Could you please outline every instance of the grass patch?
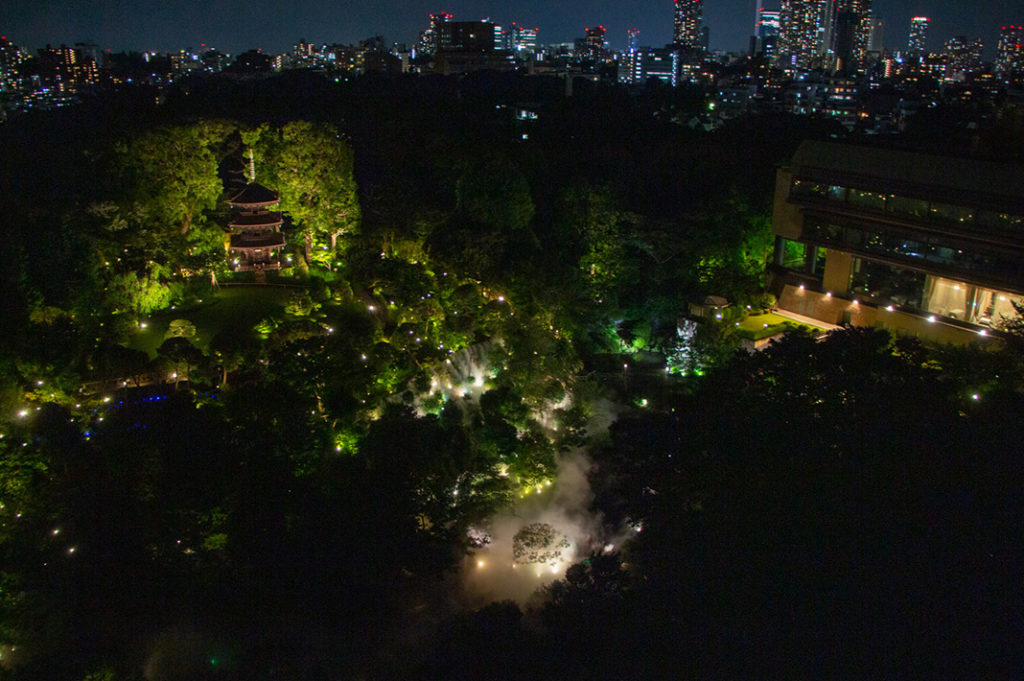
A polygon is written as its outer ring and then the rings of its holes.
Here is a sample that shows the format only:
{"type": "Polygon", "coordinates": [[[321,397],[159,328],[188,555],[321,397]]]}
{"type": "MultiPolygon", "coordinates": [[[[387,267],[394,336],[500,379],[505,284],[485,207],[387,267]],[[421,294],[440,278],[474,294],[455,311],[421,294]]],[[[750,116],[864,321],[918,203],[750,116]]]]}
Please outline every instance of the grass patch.
{"type": "Polygon", "coordinates": [[[766,313],[749,316],[740,321],[736,330],[740,337],[756,341],[782,333],[788,329],[802,327],[815,332],[820,331],[818,327],[802,324],[773,313],[766,313]]]}
{"type": "Polygon", "coordinates": [[[213,337],[222,332],[251,334],[255,324],[268,315],[281,312],[293,289],[282,287],[254,285],[222,287],[212,298],[205,299],[203,303],[186,309],[164,310],[142,319],[147,327],[133,334],[127,343],[129,347],[147,352],[152,357],[156,357],[156,350],[162,343],[170,322],[176,319],[185,319],[195,324],[197,334],[192,342],[205,351],[213,337]]]}

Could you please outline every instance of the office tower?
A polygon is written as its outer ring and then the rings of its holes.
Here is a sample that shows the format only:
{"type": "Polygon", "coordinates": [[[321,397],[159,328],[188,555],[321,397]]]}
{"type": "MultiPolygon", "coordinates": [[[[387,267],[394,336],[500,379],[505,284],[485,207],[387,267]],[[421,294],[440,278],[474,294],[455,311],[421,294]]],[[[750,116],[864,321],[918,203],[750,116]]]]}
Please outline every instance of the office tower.
{"type": "Polygon", "coordinates": [[[506,50],[511,49],[510,44],[510,32],[505,30],[502,26],[494,24],[494,48],[500,50],[506,50]]]}
{"type": "Polygon", "coordinates": [[[525,28],[513,22],[511,30],[511,48],[517,52],[526,52],[531,53],[535,51],[537,47],[537,39],[539,28],[525,28]]]}
{"type": "Polygon", "coordinates": [[[908,51],[911,56],[918,57],[924,55],[926,44],[926,37],[929,20],[927,17],[918,16],[911,19],[911,23],[908,40],[908,51]]]}
{"type": "Polygon", "coordinates": [[[627,50],[621,55],[619,67],[619,82],[626,83],[636,83],[642,80],[641,56],[639,44],[639,37],[640,33],[639,29],[634,28],[627,31],[627,50]]]}
{"type": "Polygon", "coordinates": [[[781,0],[778,49],[780,66],[789,69],[808,69],[819,64],[825,41],[825,28],[831,4],[824,0],[781,0]]]}
{"type": "Polygon", "coordinates": [[[1005,80],[1010,80],[1014,74],[1024,71],[1024,26],[1003,26],[997,48],[996,65],[997,74],[1005,80]]]}
{"type": "Polygon", "coordinates": [[[470,21],[464,22],[446,21],[439,25],[437,49],[451,51],[478,51],[487,52],[495,50],[494,25],[488,21],[470,21]]]}
{"type": "Polygon", "coordinates": [[[868,52],[880,54],[884,51],[884,22],[880,19],[874,19],[871,23],[871,30],[868,45],[868,52]]]}
{"type": "Polygon", "coordinates": [[[437,50],[439,46],[439,38],[441,26],[452,21],[454,17],[451,13],[443,12],[438,12],[429,14],[429,25],[427,29],[420,33],[420,51],[426,54],[434,54],[437,50]]]}
{"type": "Polygon", "coordinates": [[[780,11],[769,11],[762,7],[758,11],[758,17],[755,36],[756,37],[757,51],[761,53],[766,57],[770,59],[776,55],[780,23],[780,11]]]}
{"type": "Polygon", "coordinates": [[[762,40],[770,36],[778,36],[780,27],[780,11],[769,11],[762,8],[758,10],[757,36],[762,40]]]}
{"type": "Polygon", "coordinates": [[[577,40],[577,52],[580,57],[586,59],[600,60],[607,57],[606,27],[602,26],[597,26],[585,29],[585,37],[581,40],[577,40]]]}
{"type": "Polygon", "coordinates": [[[699,51],[703,46],[703,38],[701,30],[702,20],[703,0],[675,0],[675,8],[673,40],[674,44],[685,49],[699,51]]]}

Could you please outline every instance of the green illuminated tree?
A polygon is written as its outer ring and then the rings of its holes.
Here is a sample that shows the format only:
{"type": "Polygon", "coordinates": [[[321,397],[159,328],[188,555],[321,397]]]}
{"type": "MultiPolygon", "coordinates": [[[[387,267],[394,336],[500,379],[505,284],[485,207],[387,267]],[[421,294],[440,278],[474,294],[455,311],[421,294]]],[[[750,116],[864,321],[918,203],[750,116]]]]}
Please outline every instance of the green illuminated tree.
{"type": "Polygon", "coordinates": [[[359,223],[361,215],[353,172],[353,151],[332,126],[299,121],[286,124],[281,131],[281,149],[277,165],[277,187],[281,196],[281,208],[290,215],[302,234],[306,264],[311,263],[314,247],[329,248],[332,255],[337,248],[339,236],[354,232],[359,223]]]}

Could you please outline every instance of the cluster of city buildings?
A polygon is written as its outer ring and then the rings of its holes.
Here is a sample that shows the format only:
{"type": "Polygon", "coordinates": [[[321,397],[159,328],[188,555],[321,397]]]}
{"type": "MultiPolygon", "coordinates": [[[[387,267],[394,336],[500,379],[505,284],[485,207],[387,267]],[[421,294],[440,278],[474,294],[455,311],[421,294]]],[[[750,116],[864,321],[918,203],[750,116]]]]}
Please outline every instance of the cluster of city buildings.
{"type": "Polygon", "coordinates": [[[880,124],[932,103],[940,89],[974,88],[968,95],[978,91],[1019,90],[1024,86],[1024,26],[1002,26],[994,62],[984,62],[982,40],[965,36],[950,37],[939,51],[926,50],[929,18],[913,17],[905,49],[885,49],[883,23],[873,15],[871,0],[782,0],[779,9],[757,8],[748,51],[739,54],[709,51],[709,28],[703,22],[703,0],[674,0],[673,42],[663,46],[643,45],[637,28],[627,31],[625,50],[610,50],[605,27],[597,24],[571,42],[542,44],[538,28],[512,23],[506,27],[489,19],[464,21],[447,12],[430,13],[415,45],[388,43],[379,35],[353,45],[296,43],[290,51],[274,55],[255,50],[232,56],[206,46],[170,54],[146,53],[113,54],[91,43],[43,48],[34,55],[0,37],[0,98],[5,112],[72,104],[82,93],[121,83],[144,83],[161,87],[184,77],[206,73],[254,74],[290,69],[317,69],[337,80],[368,72],[460,74],[478,70],[521,71],[532,74],[611,81],[630,85],[647,84],[653,79],[671,86],[687,85],[706,88],[712,101],[708,118],[719,121],[761,109],[831,116],[850,126],[871,115],[870,92],[887,85],[913,90],[914,96],[898,98],[902,110],[884,112],[880,124]]]}

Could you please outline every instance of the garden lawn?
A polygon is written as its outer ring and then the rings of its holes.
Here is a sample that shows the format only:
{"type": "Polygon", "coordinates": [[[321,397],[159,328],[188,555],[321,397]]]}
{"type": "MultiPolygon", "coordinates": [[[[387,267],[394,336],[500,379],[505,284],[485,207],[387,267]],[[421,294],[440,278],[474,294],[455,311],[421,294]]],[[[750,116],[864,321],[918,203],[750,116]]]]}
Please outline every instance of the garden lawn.
{"type": "Polygon", "coordinates": [[[205,299],[203,303],[186,309],[166,310],[144,317],[141,321],[146,324],[146,329],[140,329],[129,339],[128,346],[145,352],[155,358],[157,349],[164,340],[170,322],[177,319],[184,319],[194,323],[197,332],[196,337],[190,340],[205,351],[213,337],[222,332],[245,334],[254,334],[253,328],[260,320],[270,315],[280,315],[291,294],[295,289],[275,286],[252,285],[248,286],[224,286],[211,298],[205,299]]]}
{"type": "Polygon", "coordinates": [[[750,315],[738,323],[738,331],[741,336],[753,340],[760,340],[783,332],[788,328],[795,328],[802,327],[811,331],[822,331],[819,327],[802,324],[772,313],[750,315]]]}

